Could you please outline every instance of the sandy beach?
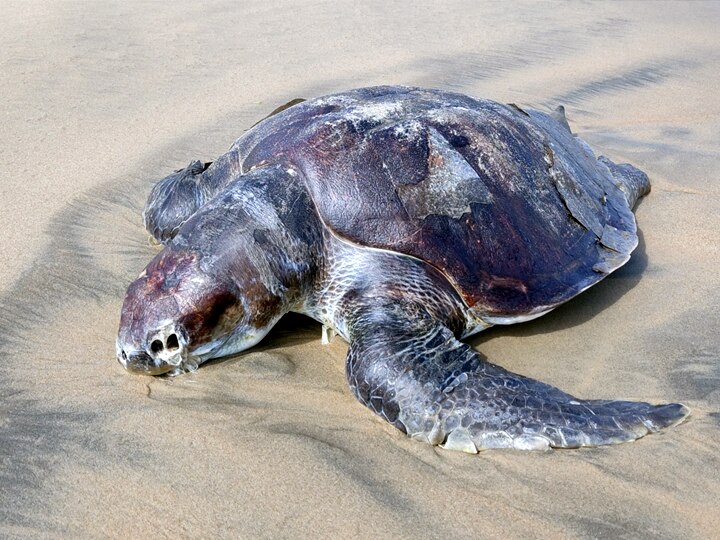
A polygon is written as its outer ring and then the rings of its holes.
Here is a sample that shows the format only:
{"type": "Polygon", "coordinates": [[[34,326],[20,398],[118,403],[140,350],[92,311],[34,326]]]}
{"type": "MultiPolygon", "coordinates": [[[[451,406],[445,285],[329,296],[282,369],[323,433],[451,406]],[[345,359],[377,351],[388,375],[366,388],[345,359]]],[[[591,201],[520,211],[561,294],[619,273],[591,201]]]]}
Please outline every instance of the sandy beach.
{"type": "Polygon", "coordinates": [[[720,2],[471,3],[449,2],[222,2],[204,4],[143,2],[5,2],[0,49],[1,176],[0,206],[0,538],[287,537],[354,538],[713,538],[720,530],[720,200],[720,2]],[[413,442],[360,405],[349,392],[343,371],[347,346],[339,337],[323,347],[320,324],[298,315],[287,316],[258,347],[171,379],[128,375],[115,359],[115,337],[125,289],[156,252],[139,216],[153,182],[196,159],[212,161],[252,124],[288,100],[378,84],[401,84],[441,88],[540,109],[564,105],[572,128],[599,153],[646,170],[653,190],[636,208],[641,241],[630,262],[603,282],[548,315],[525,324],[490,329],[469,341],[491,361],[583,397],[686,403],[693,412],[687,422],[661,433],[615,447],[539,453],[488,451],[472,456],[413,442]]]}

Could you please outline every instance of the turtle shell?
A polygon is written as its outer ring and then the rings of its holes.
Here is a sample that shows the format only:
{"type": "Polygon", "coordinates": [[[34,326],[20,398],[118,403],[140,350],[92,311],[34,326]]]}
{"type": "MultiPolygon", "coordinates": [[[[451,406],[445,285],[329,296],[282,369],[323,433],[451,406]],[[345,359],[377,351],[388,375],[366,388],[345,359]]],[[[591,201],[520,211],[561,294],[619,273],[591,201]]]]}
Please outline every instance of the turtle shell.
{"type": "Polygon", "coordinates": [[[628,201],[608,168],[609,160],[598,161],[586,144],[572,134],[562,117],[442,91],[400,87],[376,87],[338,94],[301,103],[267,119],[241,137],[233,147],[244,171],[269,163],[284,162],[299,172],[326,227],[334,234],[355,244],[394,251],[420,259],[441,270],[469,305],[492,317],[519,316],[542,312],[571,298],[626,262],[637,243],[635,220],[628,201]]]}

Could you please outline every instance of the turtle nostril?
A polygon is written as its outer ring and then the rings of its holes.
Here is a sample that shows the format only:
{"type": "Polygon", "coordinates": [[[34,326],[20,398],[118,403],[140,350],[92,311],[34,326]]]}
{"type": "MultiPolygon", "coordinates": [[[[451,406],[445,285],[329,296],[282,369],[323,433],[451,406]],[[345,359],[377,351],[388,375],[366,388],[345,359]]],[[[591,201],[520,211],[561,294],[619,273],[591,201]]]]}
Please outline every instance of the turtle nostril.
{"type": "Polygon", "coordinates": [[[166,344],[168,350],[175,350],[179,348],[179,343],[177,335],[174,333],[169,336],[168,336],[166,344]]]}
{"type": "Polygon", "coordinates": [[[127,355],[125,351],[123,350],[122,349],[121,354],[123,361],[127,362],[127,355]]]}
{"type": "Polygon", "coordinates": [[[163,350],[163,345],[161,341],[157,339],[153,341],[152,342],[150,348],[153,353],[157,353],[163,350]]]}

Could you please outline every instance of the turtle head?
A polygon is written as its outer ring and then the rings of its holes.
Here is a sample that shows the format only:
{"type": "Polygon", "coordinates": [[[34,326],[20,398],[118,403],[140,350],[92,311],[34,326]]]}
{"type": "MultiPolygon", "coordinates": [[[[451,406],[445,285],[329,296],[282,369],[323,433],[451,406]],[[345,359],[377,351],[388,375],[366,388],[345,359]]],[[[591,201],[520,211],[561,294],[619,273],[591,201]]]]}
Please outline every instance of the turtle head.
{"type": "Polygon", "coordinates": [[[199,255],[191,251],[167,248],[158,254],[128,289],[123,305],[116,347],[117,359],[129,371],[151,375],[175,374],[196,369],[199,364],[207,360],[249,348],[260,340],[272,326],[266,317],[259,317],[256,307],[234,281],[213,274],[202,268],[199,255]]]}

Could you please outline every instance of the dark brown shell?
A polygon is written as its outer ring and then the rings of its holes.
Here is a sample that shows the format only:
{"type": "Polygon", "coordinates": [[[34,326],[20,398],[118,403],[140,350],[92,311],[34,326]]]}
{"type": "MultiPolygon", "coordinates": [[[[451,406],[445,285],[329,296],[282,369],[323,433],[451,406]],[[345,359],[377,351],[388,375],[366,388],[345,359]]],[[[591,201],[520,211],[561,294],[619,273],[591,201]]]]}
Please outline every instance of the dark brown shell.
{"type": "Polygon", "coordinates": [[[624,169],[606,160],[599,162],[584,143],[572,135],[563,118],[447,92],[399,87],[380,87],[358,90],[305,102],[263,121],[236,142],[231,152],[237,152],[243,171],[267,163],[285,162],[299,171],[326,226],[338,236],[360,245],[389,250],[417,257],[441,270],[469,303],[489,315],[508,316],[536,313],[564,302],[627,261],[638,240],[631,205],[647,186],[646,177],[634,168],[624,169]],[[628,196],[619,187],[628,190],[623,170],[640,179],[640,187],[628,196]]]}

